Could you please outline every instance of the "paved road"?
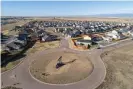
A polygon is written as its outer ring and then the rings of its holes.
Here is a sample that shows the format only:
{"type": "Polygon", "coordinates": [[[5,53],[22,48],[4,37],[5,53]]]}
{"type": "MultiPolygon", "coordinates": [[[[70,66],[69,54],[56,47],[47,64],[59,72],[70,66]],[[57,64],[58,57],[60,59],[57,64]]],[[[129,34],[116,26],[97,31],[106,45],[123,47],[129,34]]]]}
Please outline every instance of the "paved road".
{"type": "MultiPolygon", "coordinates": [[[[103,81],[105,77],[106,73],[106,70],[104,65],[100,57],[101,53],[102,53],[106,50],[108,50],[108,48],[100,49],[95,49],[91,51],[85,52],[77,51],[70,49],[69,48],[68,42],[67,39],[62,39],[60,45],[60,47],[58,48],[51,49],[42,51],[35,54],[26,58],[23,63],[14,69],[5,73],[4,72],[1,76],[2,82],[2,87],[15,84],[16,83],[21,83],[17,85],[15,85],[24,89],[94,89],[100,85],[103,81]],[[92,59],[90,59],[94,66],[94,69],[92,73],[85,79],[74,84],[66,85],[52,85],[41,83],[32,78],[30,74],[29,73],[29,66],[32,61],[33,61],[35,56],[44,55],[48,53],[59,51],[63,51],[63,50],[76,52],[85,54],[85,55],[90,57],[92,59]]],[[[125,41],[124,43],[126,43],[125,41]]]]}

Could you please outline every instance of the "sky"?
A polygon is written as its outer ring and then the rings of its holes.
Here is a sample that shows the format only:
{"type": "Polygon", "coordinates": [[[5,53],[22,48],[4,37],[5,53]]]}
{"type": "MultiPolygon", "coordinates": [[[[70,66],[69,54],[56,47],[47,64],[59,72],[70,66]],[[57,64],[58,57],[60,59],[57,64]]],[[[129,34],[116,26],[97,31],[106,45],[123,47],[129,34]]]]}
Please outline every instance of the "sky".
{"type": "Polygon", "coordinates": [[[2,16],[70,16],[87,15],[106,14],[111,14],[128,13],[133,13],[133,1],[2,1],[1,4],[2,7],[1,8],[2,16]]]}

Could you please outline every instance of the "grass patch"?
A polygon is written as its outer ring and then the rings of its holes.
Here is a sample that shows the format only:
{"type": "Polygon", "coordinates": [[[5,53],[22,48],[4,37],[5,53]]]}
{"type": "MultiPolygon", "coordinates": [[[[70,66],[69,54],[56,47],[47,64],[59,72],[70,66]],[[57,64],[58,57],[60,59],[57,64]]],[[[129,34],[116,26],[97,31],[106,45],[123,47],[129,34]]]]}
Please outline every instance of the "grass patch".
{"type": "Polygon", "coordinates": [[[58,51],[50,53],[49,53],[45,55],[42,55],[44,54],[37,56],[33,58],[36,59],[36,60],[32,62],[30,69],[31,74],[36,78],[43,82],[55,84],[63,84],[75,82],[79,81],[87,77],[92,71],[93,70],[93,66],[89,60],[87,59],[86,58],[84,54],[76,54],[71,52],[58,51]],[[66,64],[58,69],[56,69],[56,65],[58,58],[62,55],[63,57],[63,62],[66,63],[66,64]],[[69,61],[72,61],[73,60],[76,59],[76,61],[72,62],[69,61]],[[71,62],[69,63],[67,62],[71,62]],[[78,68],[77,66],[78,64],[78,68]]]}
{"type": "Polygon", "coordinates": [[[59,47],[59,41],[55,41],[47,42],[40,43],[39,41],[37,42],[36,42],[34,46],[27,51],[28,54],[37,52],[38,51],[46,50],[46,49],[59,47]]]}
{"type": "Polygon", "coordinates": [[[127,45],[126,45],[111,51],[107,51],[101,55],[103,61],[106,67],[106,71],[107,71],[106,77],[104,81],[97,89],[132,89],[133,87],[133,83],[132,85],[133,79],[133,69],[132,71],[133,67],[133,45],[131,44],[127,45]]]}

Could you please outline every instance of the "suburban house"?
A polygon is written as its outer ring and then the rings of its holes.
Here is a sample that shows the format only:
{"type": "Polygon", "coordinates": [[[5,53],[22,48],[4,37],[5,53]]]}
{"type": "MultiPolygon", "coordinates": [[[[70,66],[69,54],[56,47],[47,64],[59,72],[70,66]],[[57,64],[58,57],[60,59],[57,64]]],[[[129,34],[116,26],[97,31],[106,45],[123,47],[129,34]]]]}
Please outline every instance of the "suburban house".
{"type": "Polygon", "coordinates": [[[44,42],[51,41],[53,39],[49,36],[47,35],[43,35],[45,36],[42,36],[41,41],[44,42]]]}
{"type": "Polygon", "coordinates": [[[103,41],[103,38],[99,36],[96,36],[96,35],[92,37],[91,40],[93,44],[98,44],[103,41]]]}
{"type": "Polygon", "coordinates": [[[108,32],[105,34],[106,36],[111,38],[113,41],[113,39],[116,40],[120,39],[120,37],[117,31],[116,30],[112,30],[114,31],[108,32]]]}
{"type": "Polygon", "coordinates": [[[27,40],[23,38],[26,38],[24,37],[21,35],[22,36],[19,35],[18,37],[12,36],[6,36],[2,34],[1,40],[3,40],[1,44],[1,54],[2,58],[0,59],[2,59],[1,64],[5,63],[6,61],[10,60],[10,57],[7,56],[11,55],[14,56],[23,50],[26,44],[27,44],[27,40]]]}
{"type": "Polygon", "coordinates": [[[108,42],[108,43],[113,40],[109,37],[107,36],[102,36],[102,38],[104,42],[108,42]]]}
{"type": "Polygon", "coordinates": [[[92,42],[93,41],[89,40],[78,39],[75,43],[77,44],[75,45],[79,45],[86,46],[88,48],[90,48],[92,44],[92,42]]]}

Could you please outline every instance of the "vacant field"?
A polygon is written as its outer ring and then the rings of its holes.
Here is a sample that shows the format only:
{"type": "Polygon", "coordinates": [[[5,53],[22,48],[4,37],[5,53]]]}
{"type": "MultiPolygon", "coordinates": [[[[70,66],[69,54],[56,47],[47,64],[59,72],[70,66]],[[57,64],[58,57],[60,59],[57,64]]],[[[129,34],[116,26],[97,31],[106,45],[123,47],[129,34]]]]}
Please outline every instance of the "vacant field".
{"type": "Polygon", "coordinates": [[[34,19],[34,20],[41,21],[65,21],[69,20],[82,21],[101,21],[114,22],[120,22],[129,23],[133,23],[133,18],[119,18],[115,17],[117,18],[113,17],[104,17],[106,18],[102,17],[60,17],[56,18],[52,17],[47,18],[43,17],[37,17],[35,18],[34,19]]]}
{"type": "Polygon", "coordinates": [[[39,43],[41,42],[37,41],[32,48],[31,48],[25,53],[27,54],[36,53],[34,52],[45,50],[50,48],[54,48],[59,47],[59,41],[57,41],[45,42],[39,43]]]}
{"type": "Polygon", "coordinates": [[[122,22],[129,23],[133,23],[133,18],[112,18],[114,17],[110,18],[104,18],[100,17],[102,18],[98,17],[65,17],[67,18],[62,18],[60,19],[67,20],[72,20],[85,21],[101,21],[114,22],[122,22]]]}
{"type": "Polygon", "coordinates": [[[18,25],[23,25],[29,22],[30,20],[21,20],[16,22],[16,23],[6,24],[6,25],[3,25],[1,26],[2,31],[4,34],[8,35],[8,34],[11,34],[12,35],[12,34],[14,35],[14,34],[16,34],[17,32],[14,31],[10,31],[10,30],[12,30],[15,26],[18,26],[18,25]],[[10,32],[9,31],[10,31],[10,32]]]}
{"type": "Polygon", "coordinates": [[[107,52],[103,54],[101,55],[103,56],[101,56],[104,62],[107,69],[106,68],[107,72],[107,73],[104,83],[97,88],[98,89],[133,89],[133,44],[129,44],[131,45],[127,45],[123,47],[119,48],[109,52],[107,52]]]}
{"type": "Polygon", "coordinates": [[[89,58],[85,57],[82,55],[69,52],[62,51],[58,51],[56,52],[42,55],[38,55],[41,57],[36,57],[34,58],[35,60],[31,65],[31,66],[30,70],[33,76],[38,79],[42,81],[47,83],[58,84],[63,84],[75,82],[79,81],[87,77],[92,72],[93,68],[92,64],[91,63],[88,59],[89,58]],[[56,65],[58,60],[61,55],[62,57],[62,62],[66,64],[61,67],[59,68],[56,68],[56,65]],[[37,61],[36,59],[37,58],[37,61]]]}

